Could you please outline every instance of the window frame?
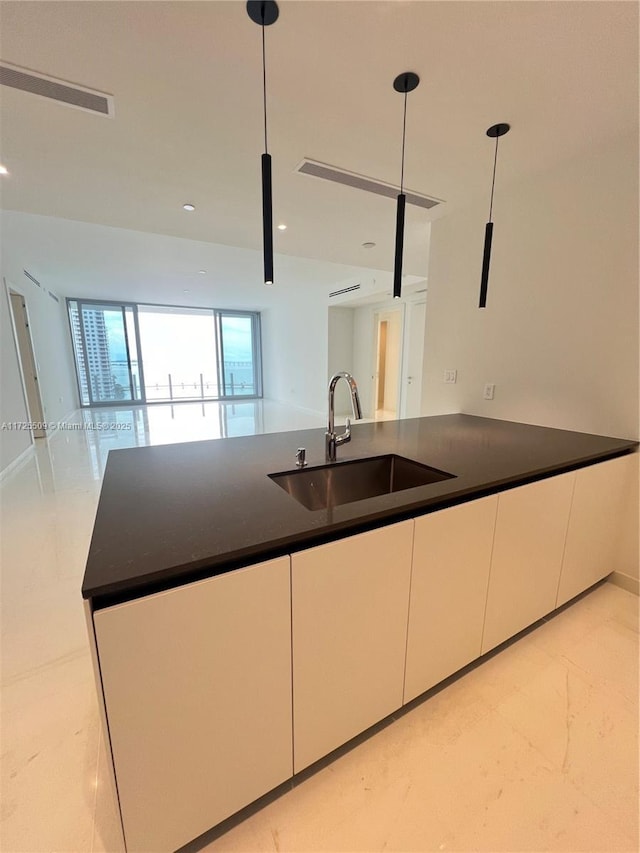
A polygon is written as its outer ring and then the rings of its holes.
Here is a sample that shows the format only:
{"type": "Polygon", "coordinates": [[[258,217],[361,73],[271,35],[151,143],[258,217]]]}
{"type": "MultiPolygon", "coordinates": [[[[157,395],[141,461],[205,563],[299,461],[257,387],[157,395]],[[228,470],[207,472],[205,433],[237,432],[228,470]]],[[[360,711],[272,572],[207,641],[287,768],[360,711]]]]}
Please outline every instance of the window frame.
{"type": "MultiPolygon", "coordinates": [[[[202,402],[237,402],[263,399],[263,373],[261,315],[259,311],[214,308],[207,306],[181,305],[149,302],[139,303],[123,300],[96,299],[79,297],[66,297],[67,316],[74,363],[80,408],[121,407],[202,402]],[[218,377],[218,390],[222,389],[225,393],[221,395],[208,397],[196,397],[192,399],[147,400],[144,373],[144,359],[139,329],[138,310],[146,306],[157,308],[196,310],[211,312],[214,320],[215,336],[216,368],[218,377]],[[87,350],[82,318],[82,305],[96,305],[113,307],[124,312],[128,307],[133,313],[136,351],[138,355],[138,367],[140,379],[140,399],[105,401],[94,401],[92,394],[87,350]],[[227,389],[224,374],[224,354],[222,328],[222,318],[227,317],[249,317],[251,324],[252,356],[254,394],[231,395],[226,393],[227,389]],[[77,351],[72,322],[72,304],[79,315],[81,353],[77,351]],[[87,394],[89,403],[82,402],[84,398],[79,355],[82,356],[87,394]]],[[[129,371],[131,371],[130,350],[128,345],[129,371]]]]}

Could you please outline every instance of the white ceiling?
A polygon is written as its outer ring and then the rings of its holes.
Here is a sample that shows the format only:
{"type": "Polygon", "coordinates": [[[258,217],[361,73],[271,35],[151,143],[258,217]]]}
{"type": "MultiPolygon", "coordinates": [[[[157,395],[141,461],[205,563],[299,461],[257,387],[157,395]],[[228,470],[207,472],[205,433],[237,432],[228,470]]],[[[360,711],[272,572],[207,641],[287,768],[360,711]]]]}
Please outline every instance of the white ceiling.
{"type": "MultiPolygon", "coordinates": [[[[3,249],[7,249],[3,264],[4,275],[14,285],[22,281],[24,267],[47,289],[64,296],[236,309],[265,310],[276,305],[294,289],[313,290],[325,296],[337,288],[360,283],[363,293],[391,294],[392,273],[384,271],[291,256],[279,256],[277,285],[266,288],[262,282],[262,254],[260,250],[248,249],[18,212],[3,211],[0,219],[3,249]]],[[[424,278],[404,274],[403,287],[405,294],[425,285],[424,278]]],[[[363,301],[356,293],[350,303],[356,305],[363,301]]],[[[340,298],[333,303],[346,304],[340,298]]]]}
{"type": "MultiPolygon", "coordinates": [[[[276,253],[390,271],[393,259],[394,201],[294,173],[303,156],[392,183],[399,179],[402,99],[391,87],[395,75],[409,69],[419,73],[422,84],[408,97],[406,187],[447,201],[433,212],[408,208],[405,272],[426,276],[429,219],[489,190],[494,144],[484,133],[493,122],[508,121],[513,129],[500,143],[498,187],[528,174],[541,172],[638,126],[638,5],[633,2],[408,2],[282,1],[278,23],[267,30],[269,137],[274,169],[274,218],[287,223],[288,231],[275,233],[276,253]],[[362,249],[363,241],[376,241],[375,249],[362,249]]],[[[114,95],[115,119],[99,117],[2,86],[1,160],[12,173],[2,180],[2,206],[7,209],[254,250],[261,248],[259,167],[262,141],[260,30],[246,15],[244,2],[2,2],[2,60],[114,95]],[[193,202],[198,210],[190,214],[182,211],[183,202],[193,202]]]]}

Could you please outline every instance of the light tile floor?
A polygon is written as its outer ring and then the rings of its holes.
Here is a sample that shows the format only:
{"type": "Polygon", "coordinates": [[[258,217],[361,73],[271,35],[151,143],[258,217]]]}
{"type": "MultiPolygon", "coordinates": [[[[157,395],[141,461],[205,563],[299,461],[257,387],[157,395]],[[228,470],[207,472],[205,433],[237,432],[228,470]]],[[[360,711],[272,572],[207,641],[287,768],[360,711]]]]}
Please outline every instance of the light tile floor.
{"type": "MultiPolygon", "coordinates": [[[[439,689],[322,766],[225,827],[189,846],[190,851],[476,851],[638,851],[638,598],[610,584],[603,584],[557,615],[439,689]]],[[[79,590],[107,452],[117,447],[321,426],[322,416],[265,403],[163,406],[78,413],[72,420],[78,424],[130,424],[132,429],[61,431],[38,444],[37,453],[0,483],[2,548],[1,624],[2,686],[0,849],[5,853],[58,851],[63,853],[119,850],[115,809],[111,800],[79,590]]]]}

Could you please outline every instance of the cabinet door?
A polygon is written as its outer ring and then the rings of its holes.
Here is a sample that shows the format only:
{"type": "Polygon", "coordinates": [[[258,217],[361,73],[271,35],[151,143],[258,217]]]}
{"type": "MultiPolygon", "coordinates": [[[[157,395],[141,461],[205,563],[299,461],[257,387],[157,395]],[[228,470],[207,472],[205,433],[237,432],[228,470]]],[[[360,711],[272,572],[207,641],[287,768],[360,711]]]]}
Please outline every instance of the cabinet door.
{"type": "Polygon", "coordinates": [[[498,497],[494,495],[417,518],[415,524],[404,698],[406,703],[480,656],[485,609],[498,497]]]}
{"type": "Polygon", "coordinates": [[[288,556],[95,612],[94,623],[123,825],[128,851],[173,851],[292,776],[290,565],[288,556]]]}
{"type": "Polygon", "coordinates": [[[298,772],[400,707],[402,703],[411,560],[413,521],[407,521],[317,547],[292,555],[293,679],[294,723],[294,766],[298,772]]]}
{"type": "Polygon", "coordinates": [[[615,459],[599,463],[577,471],[564,559],[557,600],[557,607],[563,604],[613,571],[615,554],[625,500],[629,500],[635,459],[632,454],[615,459]]]}
{"type": "Polygon", "coordinates": [[[555,606],[575,475],[571,472],[519,487],[499,494],[497,516],[482,646],[483,654],[553,610],[555,606]]]}

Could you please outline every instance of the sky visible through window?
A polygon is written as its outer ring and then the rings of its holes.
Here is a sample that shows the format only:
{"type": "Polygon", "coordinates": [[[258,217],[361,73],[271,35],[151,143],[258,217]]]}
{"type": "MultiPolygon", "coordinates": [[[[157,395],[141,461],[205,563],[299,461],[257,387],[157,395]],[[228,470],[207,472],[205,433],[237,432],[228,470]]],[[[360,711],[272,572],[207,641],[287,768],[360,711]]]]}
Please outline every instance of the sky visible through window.
{"type": "MultiPolygon", "coordinates": [[[[169,374],[173,386],[171,394],[177,398],[199,396],[204,389],[204,396],[217,396],[223,393],[218,387],[215,340],[215,321],[213,311],[139,306],[138,317],[142,360],[148,399],[169,397],[169,374]]],[[[222,315],[225,379],[228,385],[227,394],[255,394],[253,386],[253,349],[251,316],[222,315]]],[[[127,351],[121,311],[117,310],[105,310],[104,317],[109,344],[110,357],[114,368],[120,363],[125,368],[127,361],[127,351]]]]}

